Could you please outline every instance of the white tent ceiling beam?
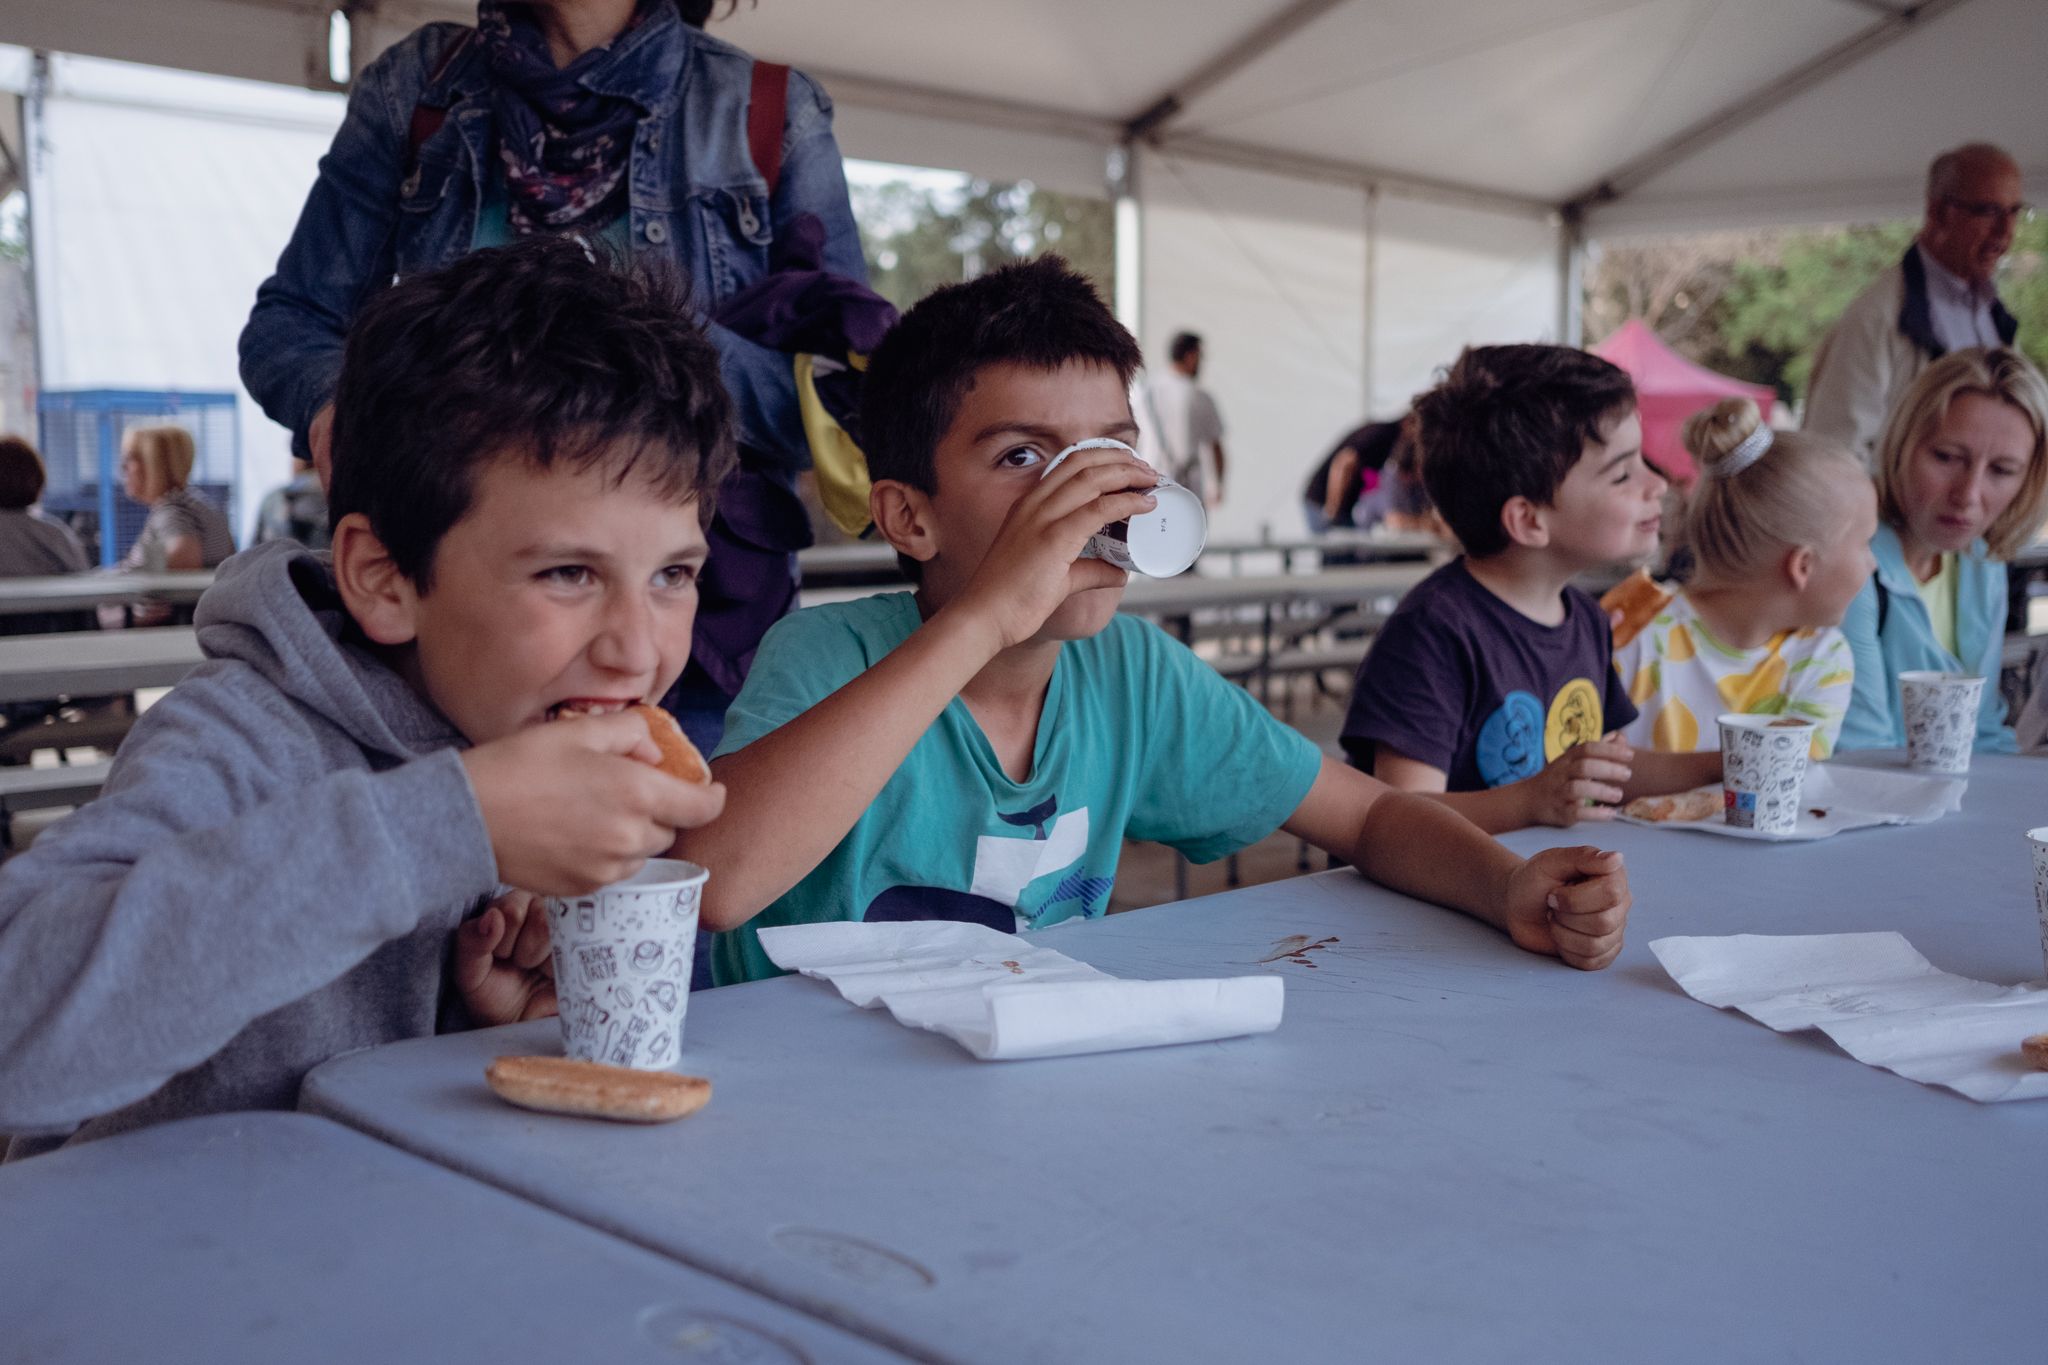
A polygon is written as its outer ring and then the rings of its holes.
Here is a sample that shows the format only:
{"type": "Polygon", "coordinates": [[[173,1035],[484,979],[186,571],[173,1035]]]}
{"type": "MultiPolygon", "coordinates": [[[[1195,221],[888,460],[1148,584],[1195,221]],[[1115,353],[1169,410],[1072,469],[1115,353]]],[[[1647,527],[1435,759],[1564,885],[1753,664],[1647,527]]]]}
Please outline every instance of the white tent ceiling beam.
{"type": "Polygon", "coordinates": [[[1166,124],[1183,112],[1188,103],[1244,68],[1329,11],[1349,0],[1299,0],[1263,21],[1188,74],[1170,84],[1165,92],[1126,122],[1126,140],[1140,140],[1163,130],[1166,124]]]}
{"type": "Polygon", "coordinates": [[[1663,143],[1619,167],[1568,199],[1564,207],[1568,216],[1619,200],[1646,182],[1825,81],[1830,80],[1911,34],[1917,27],[1963,5],[1969,0],[1924,0],[1900,11],[1868,0],[1852,0],[1888,14],[1887,18],[1772,81],[1765,91],[1739,101],[1704,118],[1663,143]]]}
{"type": "Polygon", "coordinates": [[[1269,147],[1204,136],[1168,136],[1151,140],[1152,149],[1164,155],[1204,161],[1387,192],[1413,198],[1455,203],[1461,206],[1545,218],[1556,216],[1557,206],[1539,198],[1511,194],[1493,189],[1382,169],[1350,161],[1279,151],[1269,147]]]}

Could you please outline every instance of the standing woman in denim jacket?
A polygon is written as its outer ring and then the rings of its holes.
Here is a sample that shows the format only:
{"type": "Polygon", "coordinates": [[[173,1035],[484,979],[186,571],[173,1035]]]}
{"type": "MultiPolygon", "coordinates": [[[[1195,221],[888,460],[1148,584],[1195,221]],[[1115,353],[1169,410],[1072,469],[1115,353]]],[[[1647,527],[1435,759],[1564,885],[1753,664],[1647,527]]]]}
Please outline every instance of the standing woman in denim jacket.
{"type": "Polygon", "coordinates": [[[2017,747],[1999,688],[2007,607],[2006,559],[2032,539],[2048,510],[2048,381],[2016,350],[1972,348],[1950,353],[1923,370],[1892,411],[1878,445],[1876,475],[1880,524],[1870,544],[1877,568],[1853,602],[1842,626],[1854,659],[1853,691],[1837,749],[1904,747],[1899,675],[1910,670],[1958,673],[1984,677],[1975,742],[1977,751],[2011,752],[2017,747]]]}
{"type": "MultiPolygon", "coordinates": [[[[794,596],[794,551],[810,539],[793,480],[810,461],[789,358],[707,320],[722,301],[769,273],[771,245],[802,214],[823,225],[823,268],[860,282],[867,278],[826,94],[803,73],[788,71],[778,176],[772,193],[749,144],[749,104],[756,83],[752,56],[700,31],[716,0],[482,0],[476,28],[432,23],[401,40],[363,71],[277,271],[260,289],[240,342],[242,379],[268,415],[291,429],[295,452],[325,468],[331,404],[346,329],[366,298],[394,279],[530,233],[570,234],[676,268],[689,280],[734,399],[743,460],[757,485],[732,503],[727,539],[783,568],[765,576],[770,621],[794,596]]],[[[707,648],[702,614],[684,699],[672,705],[708,753],[752,650],[707,648]]]]}

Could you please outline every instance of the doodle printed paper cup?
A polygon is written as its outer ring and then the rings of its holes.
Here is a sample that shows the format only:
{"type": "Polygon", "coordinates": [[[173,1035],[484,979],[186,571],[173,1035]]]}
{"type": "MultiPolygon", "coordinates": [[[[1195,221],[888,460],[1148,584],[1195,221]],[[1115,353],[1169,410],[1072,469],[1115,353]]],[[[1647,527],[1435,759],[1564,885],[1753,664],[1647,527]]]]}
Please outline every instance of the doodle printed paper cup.
{"type": "Polygon", "coordinates": [[[702,890],[708,876],[706,869],[682,860],[652,859],[633,877],[584,896],[546,900],[565,1056],[642,1070],[668,1070],[679,1060],[702,890]]]}
{"type": "Polygon", "coordinates": [[[2044,964],[2044,974],[2048,974],[2048,825],[2028,831],[2027,837],[2031,850],[2036,901],[2040,924],[2044,964]]]}
{"type": "MultiPolygon", "coordinates": [[[[1157,504],[1152,511],[1104,527],[1085,546],[1081,556],[1100,559],[1126,570],[1161,578],[1177,575],[1192,566],[1206,545],[1206,511],[1199,496],[1162,475],[1160,484],[1150,490],[1157,504]]],[[[1108,437],[1081,441],[1059,452],[1044,468],[1047,476],[1072,454],[1083,449],[1111,448],[1137,454],[1129,445],[1108,437]]]]}
{"type": "Polygon", "coordinates": [[[1798,717],[1732,714],[1718,717],[1723,765],[1724,813],[1726,824],[1770,834],[1793,833],[1801,805],[1804,780],[1815,726],[1813,721],[1798,717]]]}
{"type": "Polygon", "coordinates": [[[1948,774],[1969,771],[1984,678],[1972,675],[1929,671],[1908,671],[1900,674],[1901,712],[1906,736],[1909,767],[1948,774]]]}

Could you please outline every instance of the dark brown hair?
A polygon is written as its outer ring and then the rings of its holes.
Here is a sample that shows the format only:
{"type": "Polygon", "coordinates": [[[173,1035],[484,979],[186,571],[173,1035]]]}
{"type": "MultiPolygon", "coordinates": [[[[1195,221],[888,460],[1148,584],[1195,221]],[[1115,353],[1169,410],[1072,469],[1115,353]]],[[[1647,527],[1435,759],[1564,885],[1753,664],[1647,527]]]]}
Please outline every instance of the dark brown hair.
{"type": "Polygon", "coordinates": [[[33,505],[39,500],[46,483],[45,467],[36,449],[27,441],[18,437],[8,436],[0,439],[0,510],[23,510],[33,505]]]}
{"type": "Polygon", "coordinates": [[[1516,495],[1547,505],[1590,442],[1603,441],[1614,423],[1634,409],[1637,399],[1629,376],[1612,363],[1579,349],[1554,345],[1524,344],[1467,348],[1436,387],[1415,398],[1415,431],[1421,448],[1423,481],[1440,514],[1470,555],[1481,559],[1506,549],[1509,541],[1501,522],[1501,509],[1516,495]]]}
{"type": "Polygon", "coordinates": [[[692,317],[692,308],[673,276],[652,265],[616,266],[594,258],[575,240],[541,237],[469,254],[443,269],[406,278],[369,302],[348,334],[336,393],[329,523],[362,512],[402,573],[423,591],[431,588],[433,557],[443,536],[469,511],[479,469],[495,460],[524,458],[545,469],[560,461],[575,469],[603,468],[616,481],[639,480],[653,496],[681,504],[693,500],[708,523],[714,491],[735,460],[731,404],[720,378],[716,350],[692,317]]]}
{"type": "Polygon", "coordinates": [[[1143,361],[1137,343],[1104,304],[1091,283],[1055,254],[996,270],[974,280],[934,290],[905,314],[874,352],[864,378],[861,427],[871,478],[897,480],[928,493],[936,491],[935,452],[982,368],[1007,363],[1050,372],[1072,362],[1095,363],[1113,370],[1126,388],[1143,361]]]}

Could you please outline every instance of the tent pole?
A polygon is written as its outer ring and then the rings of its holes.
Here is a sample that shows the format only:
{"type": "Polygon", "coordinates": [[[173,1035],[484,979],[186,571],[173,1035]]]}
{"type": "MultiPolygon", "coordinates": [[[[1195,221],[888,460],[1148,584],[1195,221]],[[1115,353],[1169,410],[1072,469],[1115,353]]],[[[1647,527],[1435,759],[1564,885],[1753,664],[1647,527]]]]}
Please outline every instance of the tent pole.
{"type": "Polygon", "coordinates": [[[1568,205],[1559,212],[1558,239],[1559,254],[1558,269],[1559,291],[1557,303],[1558,342],[1564,346],[1578,347],[1583,345],[1584,232],[1583,213],[1578,207],[1568,205]]]}
{"type": "Polygon", "coordinates": [[[1143,246],[1143,211],[1138,196],[1137,146],[1127,141],[1111,149],[1106,160],[1108,186],[1113,201],[1115,278],[1113,310],[1117,318],[1134,337],[1142,335],[1144,293],[1142,286],[1143,246]]]}
{"type": "Polygon", "coordinates": [[[1364,186],[1364,260],[1363,329],[1361,358],[1362,410],[1368,420],[1376,417],[1376,315],[1380,189],[1376,183],[1364,186]]]}

